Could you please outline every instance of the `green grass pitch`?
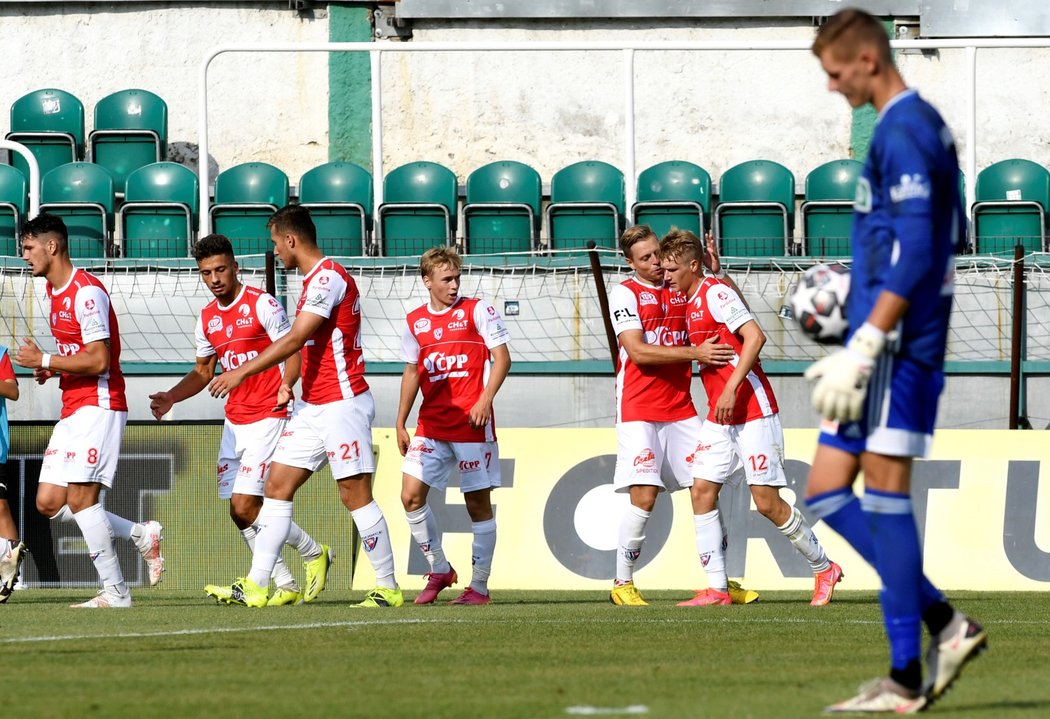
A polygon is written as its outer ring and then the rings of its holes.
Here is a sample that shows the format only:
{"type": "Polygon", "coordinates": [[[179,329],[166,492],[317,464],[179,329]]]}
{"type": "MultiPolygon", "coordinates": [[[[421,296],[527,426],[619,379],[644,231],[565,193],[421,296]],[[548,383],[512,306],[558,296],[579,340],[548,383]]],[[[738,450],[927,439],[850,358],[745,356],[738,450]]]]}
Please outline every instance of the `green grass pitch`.
{"type": "MultiPolygon", "coordinates": [[[[886,672],[887,654],[876,596],[871,592],[838,592],[830,606],[812,609],[801,592],[763,592],[760,602],[748,606],[677,608],[678,593],[648,592],[649,608],[613,607],[601,592],[499,592],[488,607],[414,606],[384,610],[353,609],[347,604],[364,593],[327,591],[310,605],[254,609],[214,605],[203,594],[157,589],[135,591],[135,606],[128,610],[72,610],[67,604],[89,598],[91,591],[35,590],[16,592],[0,610],[0,649],[4,715],[24,717],[457,717],[560,717],[584,715],[670,717],[816,717],[826,704],[847,698],[862,681],[886,672]]],[[[1050,717],[1050,593],[956,593],[957,606],[987,624],[990,650],[970,665],[954,688],[927,713],[949,717],[1050,717]]]]}

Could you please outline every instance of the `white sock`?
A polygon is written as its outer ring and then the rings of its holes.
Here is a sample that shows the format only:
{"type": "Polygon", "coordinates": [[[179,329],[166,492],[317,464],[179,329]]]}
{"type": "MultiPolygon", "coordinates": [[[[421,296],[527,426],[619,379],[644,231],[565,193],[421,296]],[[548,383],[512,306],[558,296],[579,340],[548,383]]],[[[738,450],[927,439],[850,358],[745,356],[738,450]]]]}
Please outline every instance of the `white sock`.
{"type": "Polygon", "coordinates": [[[363,545],[374,570],[378,586],[391,589],[397,588],[394,572],[394,560],[389,532],[385,518],[378,504],[374,500],[369,504],[351,512],[354,523],[358,530],[363,545]]]}
{"type": "Polygon", "coordinates": [[[12,550],[15,544],[15,540],[10,540],[6,538],[0,538],[0,557],[4,557],[8,555],[12,550]]]}
{"type": "Polygon", "coordinates": [[[144,528],[141,524],[133,522],[113,513],[107,511],[106,513],[113,531],[115,538],[128,539],[137,542],[143,535],[144,528]]]}
{"type": "Polygon", "coordinates": [[[63,505],[59,511],[54,516],[50,517],[50,521],[65,522],[71,522],[75,521],[74,514],[67,505],[63,505]]]}
{"type": "Polygon", "coordinates": [[[472,549],[472,562],[473,566],[471,586],[478,593],[488,595],[487,583],[490,574],[497,534],[495,517],[485,521],[472,523],[473,538],[472,549]]]}
{"type": "Polygon", "coordinates": [[[310,560],[315,559],[321,555],[321,547],[314,539],[293,521],[290,526],[290,530],[286,543],[297,551],[304,560],[310,560]]]}
{"type": "Polygon", "coordinates": [[[251,570],[248,577],[260,587],[267,587],[277,561],[290,529],[293,506],[291,501],[278,500],[266,497],[256,520],[256,535],[251,570]]]}
{"type": "Polygon", "coordinates": [[[436,518],[428,504],[424,504],[423,508],[410,512],[406,512],[406,516],[412,537],[425,556],[432,572],[439,573],[446,573],[452,570],[443,551],[440,532],[437,525],[436,518]]]}
{"type": "Polygon", "coordinates": [[[112,590],[123,596],[127,590],[113,543],[113,533],[106,513],[100,504],[95,504],[72,515],[80,529],[104,588],[112,590]]]}
{"type": "Polygon", "coordinates": [[[703,567],[707,575],[709,587],[718,591],[725,592],[729,589],[725,565],[725,557],[722,547],[723,536],[719,515],[719,509],[700,515],[694,515],[695,538],[697,550],[703,567]]]}
{"type": "Polygon", "coordinates": [[[777,527],[779,531],[787,537],[801,554],[806,558],[815,574],[829,569],[830,564],[821,544],[814,534],[797,507],[792,507],[792,515],[784,525],[777,527]]]}
{"type": "Polygon", "coordinates": [[[640,553],[645,537],[645,527],[652,513],[631,504],[622,515],[619,530],[619,547],[616,558],[616,583],[625,583],[633,580],[633,570],[640,553]]]}
{"type": "MultiPolygon", "coordinates": [[[[278,556],[271,576],[274,582],[275,586],[298,591],[298,585],[282,557],[278,556]]],[[[239,531],[254,557],[255,538],[257,534],[257,528],[253,525],[239,531]]]]}

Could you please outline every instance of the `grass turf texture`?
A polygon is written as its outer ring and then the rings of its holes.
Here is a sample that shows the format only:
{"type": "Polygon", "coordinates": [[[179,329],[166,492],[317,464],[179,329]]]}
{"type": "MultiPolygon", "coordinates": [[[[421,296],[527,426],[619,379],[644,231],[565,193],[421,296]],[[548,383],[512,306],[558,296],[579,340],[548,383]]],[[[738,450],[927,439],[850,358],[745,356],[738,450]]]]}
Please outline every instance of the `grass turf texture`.
{"type": "MultiPolygon", "coordinates": [[[[624,708],[644,706],[652,717],[813,717],[827,704],[849,697],[861,681],[885,673],[888,658],[875,593],[839,591],[829,607],[811,608],[802,592],[763,592],[760,602],[749,606],[686,608],[673,606],[680,593],[646,592],[650,607],[613,607],[602,592],[500,592],[488,607],[411,606],[383,611],[349,608],[364,592],[326,592],[310,605],[256,609],[220,606],[198,593],[139,589],[129,610],[72,610],[66,605],[90,597],[90,591],[40,590],[17,592],[0,609],[0,654],[3,658],[5,706],[19,716],[77,717],[208,716],[560,717],[570,715],[569,707],[624,708]]],[[[967,668],[958,684],[929,711],[949,717],[1050,717],[1050,593],[956,593],[957,606],[986,623],[991,650],[967,668]]],[[[452,599],[458,592],[446,590],[441,599],[452,599]]]]}

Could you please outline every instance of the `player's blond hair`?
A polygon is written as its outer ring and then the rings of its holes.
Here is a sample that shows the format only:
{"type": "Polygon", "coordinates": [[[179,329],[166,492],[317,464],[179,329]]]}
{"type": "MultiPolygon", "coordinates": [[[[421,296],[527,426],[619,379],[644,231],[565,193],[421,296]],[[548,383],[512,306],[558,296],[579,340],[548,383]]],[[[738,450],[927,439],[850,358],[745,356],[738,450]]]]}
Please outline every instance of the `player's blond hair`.
{"type": "Polygon", "coordinates": [[[651,237],[656,239],[656,235],[649,225],[643,224],[630,227],[622,234],[619,240],[619,247],[625,258],[632,259],[631,251],[633,246],[638,243],[651,237]]]}
{"type": "Polygon", "coordinates": [[[428,277],[437,269],[441,267],[447,266],[455,270],[460,270],[462,266],[462,258],[454,248],[448,247],[433,247],[422,254],[420,261],[420,272],[422,277],[428,277]]]}
{"type": "Polygon", "coordinates": [[[854,8],[846,8],[832,15],[819,30],[812,46],[812,53],[819,58],[830,48],[837,60],[849,62],[854,59],[861,48],[866,46],[875,49],[881,61],[887,64],[893,65],[891,48],[886,30],[879,20],[865,11],[854,8]]]}
{"type": "Polygon", "coordinates": [[[702,259],[704,250],[701,240],[692,231],[673,228],[660,242],[660,258],[672,259],[681,263],[702,259]]]}

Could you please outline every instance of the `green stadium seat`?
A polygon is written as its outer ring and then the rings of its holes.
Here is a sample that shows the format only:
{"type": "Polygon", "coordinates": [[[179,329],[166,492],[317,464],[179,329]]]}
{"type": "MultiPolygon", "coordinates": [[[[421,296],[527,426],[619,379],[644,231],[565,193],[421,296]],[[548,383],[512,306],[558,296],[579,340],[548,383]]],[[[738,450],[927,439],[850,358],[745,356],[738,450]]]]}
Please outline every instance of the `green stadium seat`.
{"type": "MultiPolygon", "coordinates": [[[[12,104],[10,112],[10,131],[5,138],[25,145],[35,157],[39,166],[41,178],[56,167],[84,158],[84,107],[78,98],[62,90],[49,88],[34,91],[21,97],[12,104]]],[[[11,153],[11,163],[28,178],[29,172],[26,162],[17,153],[11,153]]]]}
{"type": "Polygon", "coordinates": [[[284,171],[265,163],[245,163],[230,168],[220,173],[216,178],[214,201],[210,209],[213,232],[225,235],[229,238],[237,255],[264,253],[272,249],[269,230],[265,226],[273,213],[288,203],[289,195],[289,183],[284,171]]]}
{"type": "Polygon", "coordinates": [[[317,230],[317,243],[325,254],[336,256],[363,256],[369,253],[374,199],[373,177],[367,170],[355,164],[347,162],[330,162],[311,169],[302,176],[299,186],[299,203],[310,210],[317,230]]]}
{"type": "Polygon", "coordinates": [[[807,175],[805,185],[805,199],[800,209],[803,231],[802,254],[823,257],[845,257],[851,254],[850,236],[857,179],[864,165],[857,160],[837,160],[822,164],[807,175]]]}
{"type": "Polygon", "coordinates": [[[434,246],[453,244],[458,202],[456,174],[440,164],[428,162],[415,162],[401,166],[388,173],[384,179],[384,203],[376,210],[382,253],[388,256],[415,256],[434,246]]]}
{"type": "Polygon", "coordinates": [[[711,181],[709,173],[698,165],[682,161],[667,161],[652,166],[643,171],[638,177],[637,200],[632,207],[633,223],[649,225],[658,237],[663,237],[674,227],[690,231],[703,239],[706,227],[705,219],[710,216],[711,181]]]}
{"type": "Polygon", "coordinates": [[[1011,252],[1016,244],[1020,244],[1026,253],[1047,251],[1046,229],[1047,211],[1050,206],[1050,172],[1045,168],[1029,160],[1011,159],[998,162],[982,170],[978,175],[975,188],[976,200],[972,210],[975,251],[979,253],[1011,252]]]}
{"type": "Polygon", "coordinates": [[[793,175],[787,168],[775,162],[763,160],[754,160],[735,165],[722,175],[719,185],[719,202],[714,211],[714,236],[722,256],[785,256],[789,254],[794,222],[794,202],[795,184],[793,175]]]}
{"type": "Polygon", "coordinates": [[[597,247],[615,248],[624,223],[625,193],[623,173],[613,165],[598,161],[581,161],[563,168],[551,178],[551,200],[546,210],[550,248],[556,250],[587,247],[592,240],[597,247]]]}
{"type": "Polygon", "coordinates": [[[539,173],[528,165],[514,161],[501,161],[490,163],[477,169],[468,176],[466,187],[466,201],[463,208],[464,236],[466,253],[491,254],[503,252],[527,252],[535,249],[539,240],[539,227],[542,198],[542,188],[539,173]]]}
{"type": "Polygon", "coordinates": [[[94,109],[94,128],[88,137],[89,156],[92,161],[107,168],[113,176],[118,193],[123,193],[128,176],[135,170],[146,165],[164,160],[167,156],[167,106],[164,100],[152,92],[138,89],[127,89],[110,94],[98,102],[94,109]]]}
{"type": "Polygon", "coordinates": [[[25,216],[28,203],[28,184],[25,176],[17,168],[7,165],[0,165],[0,255],[15,256],[19,255],[20,228],[22,220],[25,216]]]}
{"type": "Polygon", "coordinates": [[[123,257],[153,257],[166,258],[187,256],[193,240],[194,230],[198,222],[199,186],[196,174],[185,166],[171,162],[157,162],[132,171],[127,179],[124,202],[118,210],[116,225],[123,257]]]}
{"type": "Polygon", "coordinates": [[[59,166],[44,175],[41,184],[41,201],[40,210],[62,217],[68,228],[70,256],[74,258],[100,258],[108,256],[110,228],[112,224],[114,200],[114,183],[111,174],[101,166],[85,162],[76,162],[59,166]]]}

